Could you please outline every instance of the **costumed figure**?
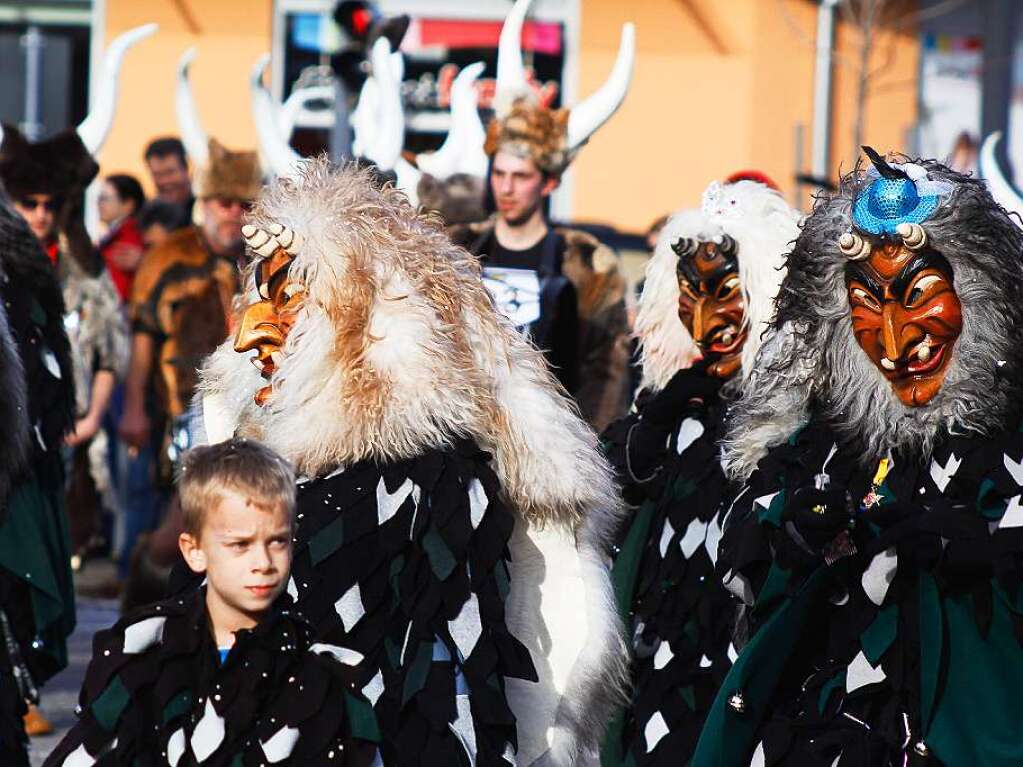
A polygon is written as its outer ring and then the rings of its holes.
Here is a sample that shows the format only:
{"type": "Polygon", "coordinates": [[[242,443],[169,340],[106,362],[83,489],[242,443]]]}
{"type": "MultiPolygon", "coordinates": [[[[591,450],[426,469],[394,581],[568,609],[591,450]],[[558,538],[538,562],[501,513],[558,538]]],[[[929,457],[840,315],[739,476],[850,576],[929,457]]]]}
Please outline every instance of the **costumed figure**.
{"type": "Polygon", "coordinates": [[[633,699],[610,733],[603,753],[604,765],[662,765],[684,763],[695,748],[705,716],[736,653],[731,642],[737,604],[715,576],[718,543],[730,488],[718,456],[726,408],[747,376],[773,311],[773,301],[784,272],[784,253],[798,234],[797,215],[777,192],[758,182],[741,181],[724,185],[715,182],[704,192],[702,208],[676,212],[665,225],[647,269],[637,320],[643,375],[642,387],[632,412],[605,431],[604,439],[629,504],[638,508],[622,533],[613,572],[616,595],[633,640],[633,699]]]}
{"type": "Polygon", "coordinates": [[[522,25],[531,0],[518,0],[506,19],[500,36],[494,118],[486,130],[485,151],[490,160],[490,183],[499,212],[492,218],[482,223],[452,228],[452,239],[482,259],[486,283],[502,312],[527,333],[546,356],[559,380],[576,400],[586,421],[599,431],[627,410],[629,353],[625,277],[620,273],[617,255],[586,232],[549,225],[542,208],[584,143],[616,112],[628,90],[635,50],[633,25],[624,25],[619,53],[607,82],[593,95],[570,110],[542,106],[527,80],[520,44],[522,25]]]}
{"type": "Polygon", "coordinates": [[[776,314],[724,439],[726,468],[742,487],[727,518],[718,563],[727,586],[747,602],[750,637],[714,703],[692,764],[851,767],[882,765],[1011,765],[1023,760],[1018,732],[1023,713],[1017,692],[1023,680],[1021,622],[1023,439],[1020,427],[1022,310],[1017,293],[1023,274],[1023,234],[980,182],[931,160],[888,162],[866,147],[873,167],[848,174],[834,195],[819,198],[788,259],[776,314]]]}
{"type": "Polygon", "coordinates": [[[0,146],[0,179],[11,198],[14,210],[23,216],[52,261],[62,289],[66,330],[71,341],[76,397],[76,425],[69,439],[68,507],[72,552],[76,560],[96,545],[103,535],[102,510],[112,514],[116,506],[108,464],[109,445],[102,425],[117,379],[123,376],[128,354],[127,330],[122,319],[119,296],[98,250],[93,246],[85,226],[83,208],[85,190],[99,170],[95,159],[112,127],[117,101],[118,80],[122,59],[131,46],[156,32],[156,25],[146,25],[124,33],[112,41],[105,54],[101,82],[91,113],[79,126],[42,141],[31,143],[14,127],[4,124],[0,146]]]}
{"type": "Polygon", "coordinates": [[[497,313],[480,280],[478,261],[450,242],[434,217],[416,214],[401,191],[376,184],[371,168],[334,168],[321,159],[265,191],[244,234],[254,258],[244,281],[249,306],[239,315],[237,337],[217,350],[203,368],[203,414],[209,440],[236,434],[262,440],[295,464],[300,474],[296,551],[290,592],[322,641],[341,647],[361,693],[372,703],[382,736],[381,753],[385,764],[592,764],[610,711],[622,694],[625,654],[609,579],[607,552],[620,514],[610,470],[597,449],[596,439],[560,393],[538,352],[497,313]]]}
{"type": "Polygon", "coordinates": [[[5,434],[0,451],[0,686],[0,764],[29,765],[23,721],[27,702],[38,701],[38,686],[67,664],[66,639],[75,623],[65,500],[65,475],[62,451],[65,436],[74,428],[75,403],[71,349],[64,329],[61,291],[54,270],[22,218],[13,212],[5,198],[0,205],[0,373],[4,394],[0,417],[5,434]]]}

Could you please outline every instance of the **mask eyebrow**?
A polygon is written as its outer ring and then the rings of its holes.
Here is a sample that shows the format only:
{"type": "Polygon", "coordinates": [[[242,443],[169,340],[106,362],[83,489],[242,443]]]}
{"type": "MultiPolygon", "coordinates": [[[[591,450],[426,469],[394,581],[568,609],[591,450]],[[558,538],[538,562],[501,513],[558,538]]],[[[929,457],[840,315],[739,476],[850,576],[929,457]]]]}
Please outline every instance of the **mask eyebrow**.
{"type": "Polygon", "coordinates": [[[920,272],[927,269],[933,269],[941,272],[951,281],[953,277],[952,267],[945,257],[936,251],[927,251],[917,255],[906,264],[893,281],[891,285],[893,294],[897,296],[903,295],[906,289],[916,275],[920,272]]]}
{"type": "Polygon", "coordinates": [[[854,262],[848,264],[846,268],[846,282],[847,286],[854,280],[863,284],[867,289],[879,302],[883,303],[884,299],[884,288],[880,281],[876,278],[872,272],[859,263],[854,262]]]}

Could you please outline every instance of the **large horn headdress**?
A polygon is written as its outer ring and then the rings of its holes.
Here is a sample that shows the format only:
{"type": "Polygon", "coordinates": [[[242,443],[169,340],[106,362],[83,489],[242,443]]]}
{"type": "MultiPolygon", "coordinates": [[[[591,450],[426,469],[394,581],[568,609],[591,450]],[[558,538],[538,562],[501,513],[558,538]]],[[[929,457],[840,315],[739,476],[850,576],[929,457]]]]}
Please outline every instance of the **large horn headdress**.
{"type": "Polygon", "coordinates": [[[177,67],[175,99],[176,115],[185,151],[194,164],[201,167],[209,163],[208,136],[204,130],[192,92],[189,79],[189,70],[198,50],[192,46],[182,54],[177,67]]]}
{"type": "Polygon", "coordinates": [[[635,31],[633,23],[626,23],[623,27],[619,50],[609,78],[595,93],[567,112],[567,126],[565,116],[566,110],[543,110],[533,93],[527,78],[521,50],[521,31],[531,0],[517,0],[507,17],[500,36],[498,56],[497,79],[494,97],[495,117],[488,131],[486,150],[491,155],[502,145],[518,145],[526,149],[540,167],[549,172],[561,173],[584,143],[614,114],[624,100],[631,80],[635,55],[635,31]]]}
{"type": "Polygon", "coordinates": [[[479,116],[478,97],[475,84],[484,69],[483,62],[476,62],[464,68],[455,78],[452,84],[451,95],[449,132],[443,144],[436,151],[417,155],[417,164],[419,169],[438,179],[445,179],[457,173],[462,173],[482,177],[486,175],[487,159],[483,146],[485,139],[485,130],[479,116]]]}
{"type": "Polygon", "coordinates": [[[132,29],[120,35],[113,40],[105,53],[98,85],[89,114],[77,128],[77,133],[91,155],[96,155],[106,139],[112,126],[118,98],[119,74],[124,55],[134,44],[154,34],[158,28],[158,24],[150,23],[132,29]]]}
{"type": "Polygon", "coordinates": [[[250,82],[253,120],[256,128],[263,165],[275,176],[286,177],[296,172],[303,157],[290,146],[287,139],[281,132],[279,126],[279,111],[275,105],[272,97],[263,82],[263,75],[270,61],[270,54],[264,54],[257,62],[251,71],[250,82]]]}
{"type": "Polygon", "coordinates": [[[1009,212],[1018,214],[1013,220],[1019,225],[1023,225],[1019,217],[1023,217],[1023,198],[1004,175],[996,156],[996,150],[1002,134],[999,130],[987,136],[984,141],[978,159],[978,166],[979,174],[987,183],[990,192],[995,201],[1009,212]]]}

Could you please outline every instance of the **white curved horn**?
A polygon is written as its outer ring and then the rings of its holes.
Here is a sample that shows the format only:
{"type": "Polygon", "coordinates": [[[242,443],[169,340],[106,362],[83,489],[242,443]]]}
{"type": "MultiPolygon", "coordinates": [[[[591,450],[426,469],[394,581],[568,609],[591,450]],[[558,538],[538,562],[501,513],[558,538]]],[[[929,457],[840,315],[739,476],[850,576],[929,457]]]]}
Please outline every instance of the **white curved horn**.
{"type": "Polygon", "coordinates": [[[421,170],[439,179],[445,179],[456,173],[466,173],[482,177],[486,175],[487,158],[483,149],[486,135],[478,110],[478,96],[474,86],[485,65],[480,61],[464,68],[454,79],[451,90],[450,127],[444,143],[435,152],[417,155],[417,164],[421,170]]]}
{"type": "Polygon", "coordinates": [[[625,98],[631,81],[635,56],[635,26],[631,23],[627,23],[622,28],[621,41],[615,62],[609,77],[600,89],[570,111],[567,132],[567,143],[570,151],[576,149],[586,142],[617,110],[625,98]]]}
{"type": "Polygon", "coordinates": [[[203,127],[190,85],[189,76],[189,69],[197,53],[197,48],[191,47],[182,54],[177,67],[175,102],[176,115],[183,145],[187,154],[195,166],[205,167],[209,161],[208,137],[203,127]]]}
{"type": "Polygon", "coordinates": [[[499,115],[505,115],[516,99],[529,96],[530,90],[522,57],[521,36],[524,20],[532,0],[517,0],[506,18],[500,34],[497,65],[497,77],[494,98],[495,112],[499,115]]]}
{"type": "Polygon", "coordinates": [[[400,157],[404,142],[405,122],[400,90],[404,64],[400,53],[392,54],[390,43],[384,36],[375,41],[371,54],[372,76],[377,85],[377,96],[376,135],[365,156],[383,170],[393,170],[400,157]]]}
{"type": "MultiPolygon", "coordinates": [[[[997,160],[995,151],[1001,138],[1001,131],[996,131],[987,136],[984,141],[978,159],[978,166],[979,174],[987,183],[990,192],[995,201],[1009,212],[1023,217],[1023,199],[1005,176],[997,160]]],[[[1014,218],[1015,223],[1020,224],[1019,220],[1014,218]]]]}
{"type": "Polygon", "coordinates": [[[350,122],[352,129],[352,152],[355,157],[366,158],[371,150],[372,142],[376,135],[376,129],[378,98],[378,85],[371,75],[365,80],[355,107],[350,116],[350,122]]]}
{"type": "Polygon", "coordinates": [[[331,86],[312,86],[293,91],[278,111],[277,124],[279,133],[285,141],[289,141],[293,132],[300,114],[305,111],[308,103],[315,101],[322,101],[331,105],[331,109],[323,112],[332,111],[335,99],[335,89],[331,86]]]}
{"type": "Polygon", "coordinates": [[[278,111],[269,92],[263,84],[263,74],[270,61],[270,54],[266,53],[260,58],[251,70],[250,81],[252,115],[257,134],[264,170],[280,177],[287,177],[295,172],[303,158],[291,147],[278,130],[278,111]]]}
{"type": "Polygon", "coordinates": [[[92,106],[87,116],[77,127],[77,133],[90,154],[94,155],[98,153],[107,137],[112,126],[117,103],[119,74],[123,58],[128,49],[136,43],[154,34],[158,28],[158,24],[150,23],[132,29],[121,34],[112,41],[105,53],[97,89],[92,101],[92,106]]]}

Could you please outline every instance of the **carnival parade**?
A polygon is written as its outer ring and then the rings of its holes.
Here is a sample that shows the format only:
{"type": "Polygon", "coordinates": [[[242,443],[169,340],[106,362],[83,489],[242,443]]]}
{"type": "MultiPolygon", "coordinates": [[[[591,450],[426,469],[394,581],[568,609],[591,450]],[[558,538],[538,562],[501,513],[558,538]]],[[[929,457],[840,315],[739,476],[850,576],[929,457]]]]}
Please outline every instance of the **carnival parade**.
{"type": "Polygon", "coordinates": [[[0,767],[328,767],[1011,767],[1023,761],[1023,358],[1023,196],[1011,178],[1023,159],[1016,63],[1023,9],[1010,0],[649,0],[631,5],[602,0],[339,0],[25,0],[0,6],[0,343],[0,767]]]}

